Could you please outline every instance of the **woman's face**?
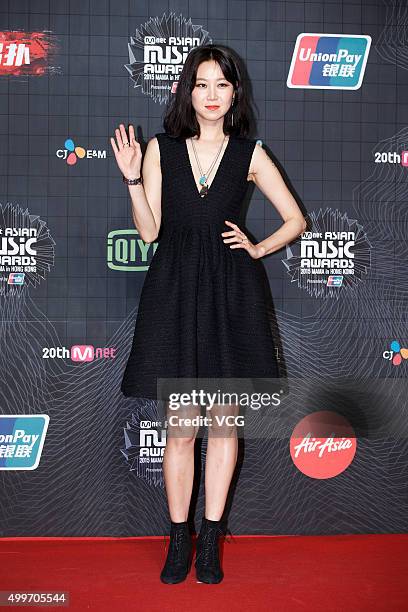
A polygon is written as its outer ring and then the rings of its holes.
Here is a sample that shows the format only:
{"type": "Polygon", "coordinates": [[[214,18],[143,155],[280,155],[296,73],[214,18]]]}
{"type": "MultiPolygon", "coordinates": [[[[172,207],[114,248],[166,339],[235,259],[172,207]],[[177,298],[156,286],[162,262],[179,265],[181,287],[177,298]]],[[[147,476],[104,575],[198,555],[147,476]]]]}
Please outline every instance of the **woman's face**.
{"type": "Polygon", "coordinates": [[[216,120],[222,118],[227,112],[231,106],[233,93],[233,85],[228,81],[225,78],[218,63],[212,60],[201,63],[197,70],[196,81],[195,86],[192,91],[192,105],[197,114],[203,118],[209,120],[216,120]]]}

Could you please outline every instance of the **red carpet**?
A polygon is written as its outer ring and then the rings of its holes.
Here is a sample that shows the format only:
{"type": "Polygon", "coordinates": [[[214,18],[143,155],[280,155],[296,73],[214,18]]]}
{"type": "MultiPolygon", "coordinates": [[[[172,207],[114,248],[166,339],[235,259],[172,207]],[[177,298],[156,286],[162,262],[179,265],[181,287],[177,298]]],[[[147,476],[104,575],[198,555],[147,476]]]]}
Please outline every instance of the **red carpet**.
{"type": "MultiPolygon", "coordinates": [[[[4,538],[0,540],[0,590],[39,591],[70,591],[70,611],[109,610],[162,612],[173,611],[225,612],[250,610],[279,612],[304,611],[317,612],[371,611],[398,612],[408,609],[407,549],[408,535],[387,535],[313,536],[236,536],[221,546],[225,579],[218,586],[196,583],[193,564],[187,580],[179,585],[165,585],[160,582],[159,576],[165,557],[163,538],[4,538]]],[[[52,606],[46,609],[56,610],[65,608],[52,606]]],[[[26,606],[17,609],[34,609],[26,606]]]]}

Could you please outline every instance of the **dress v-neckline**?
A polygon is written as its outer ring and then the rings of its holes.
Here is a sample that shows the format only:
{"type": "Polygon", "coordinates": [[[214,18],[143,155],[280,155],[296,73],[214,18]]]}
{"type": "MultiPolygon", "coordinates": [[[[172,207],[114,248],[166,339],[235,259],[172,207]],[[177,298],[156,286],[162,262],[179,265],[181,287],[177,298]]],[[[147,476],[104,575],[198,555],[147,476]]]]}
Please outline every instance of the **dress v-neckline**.
{"type": "Polygon", "coordinates": [[[187,145],[187,139],[184,139],[183,146],[186,157],[186,159],[189,169],[189,174],[192,180],[192,185],[197,196],[201,199],[205,199],[210,193],[214,184],[217,179],[220,172],[225,161],[225,159],[229,151],[231,142],[234,135],[230,134],[228,140],[215,174],[212,181],[208,188],[207,195],[203,197],[200,194],[194,174],[190,159],[189,153],[187,145]]]}

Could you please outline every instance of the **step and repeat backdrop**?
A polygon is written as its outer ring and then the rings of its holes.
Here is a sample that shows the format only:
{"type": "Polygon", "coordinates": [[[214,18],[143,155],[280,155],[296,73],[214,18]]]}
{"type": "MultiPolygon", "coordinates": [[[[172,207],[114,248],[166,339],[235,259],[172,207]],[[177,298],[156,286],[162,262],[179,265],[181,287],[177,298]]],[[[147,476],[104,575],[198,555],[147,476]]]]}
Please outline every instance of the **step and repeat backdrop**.
{"type": "MultiPolygon", "coordinates": [[[[167,533],[169,519],[162,467],[167,432],[152,399],[123,397],[119,389],[131,344],[141,288],[159,242],[144,244],[133,224],[129,196],[114,159],[109,140],[119,123],[133,124],[143,151],[152,135],[163,130],[162,119],[190,49],[210,42],[233,47],[245,64],[256,108],[257,121],[252,132],[275,162],[308,221],[307,230],[294,242],[263,260],[273,301],[269,312],[285,392],[273,408],[258,411],[250,436],[239,437],[239,458],[225,512],[232,533],[271,534],[406,532],[408,511],[407,375],[408,369],[407,307],[408,11],[391,0],[306,2],[252,0],[188,2],[129,0],[16,0],[0,3],[0,536],[127,536],[167,533]]],[[[250,183],[245,227],[257,242],[274,232],[283,223],[271,201],[250,183]]],[[[207,439],[205,431],[196,444],[196,479],[191,507],[197,526],[204,510],[204,480],[207,439]]]]}

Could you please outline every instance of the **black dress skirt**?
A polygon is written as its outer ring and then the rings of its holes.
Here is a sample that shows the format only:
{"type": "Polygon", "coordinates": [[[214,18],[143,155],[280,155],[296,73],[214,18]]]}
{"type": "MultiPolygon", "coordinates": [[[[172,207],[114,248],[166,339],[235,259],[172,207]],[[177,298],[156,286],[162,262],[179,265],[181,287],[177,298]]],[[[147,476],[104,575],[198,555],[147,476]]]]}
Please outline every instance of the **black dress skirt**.
{"type": "Polygon", "coordinates": [[[224,220],[234,221],[240,227],[241,211],[248,186],[247,176],[256,141],[231,134],[206,197],[201,197],[191,168],[186,140],[173,138],[165,133],[157,133],[160,148],[162,181],[162,222],[158,245],[147,272],[141,294],[132,344],[121,386],[124,395],[157,400],[157,378],[275,378],[279,377],[274,343],[267,307],[269,286],[265,270],[260,259],[253,259],[244,248],[231,249],[228,243],[224,243],[221,233],[232,229],[224,220]]]}

